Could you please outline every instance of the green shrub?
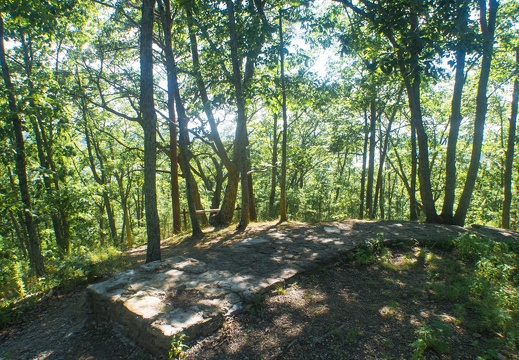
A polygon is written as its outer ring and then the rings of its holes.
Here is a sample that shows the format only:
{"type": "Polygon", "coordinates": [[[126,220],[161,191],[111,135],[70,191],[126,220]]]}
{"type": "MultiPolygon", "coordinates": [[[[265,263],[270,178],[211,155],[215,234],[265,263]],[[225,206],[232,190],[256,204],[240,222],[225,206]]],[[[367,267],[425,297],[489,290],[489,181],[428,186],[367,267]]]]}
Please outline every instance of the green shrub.
{"type": "Polygon", "coordinates": [[[23,282],[22,273],[23,266],[14,254],[7,251],[0,253],[0,298],[6,300],[10,300],[22,297],[25,295],[25,287],[23,282]]]}
{"type": "Polygon", "coordinates": [[[440,322],[435,322],[430,325],[423,325],[416,330],[417,340],[411,344],[413,351],[412,359],[422,359],[427,350],[432,350],[438,353],[444,353],[449,349],[451,342],[451,338],[453,334],[453,331],[450,325],[440,322]]]}

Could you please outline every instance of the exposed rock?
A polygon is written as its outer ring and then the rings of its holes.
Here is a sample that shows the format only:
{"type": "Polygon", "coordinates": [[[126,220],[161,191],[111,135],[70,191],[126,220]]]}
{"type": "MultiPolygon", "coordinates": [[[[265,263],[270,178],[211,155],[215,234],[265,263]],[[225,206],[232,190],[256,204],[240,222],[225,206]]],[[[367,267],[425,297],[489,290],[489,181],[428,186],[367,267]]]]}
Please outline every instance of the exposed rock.
{"type": "MultiPolygon", "coordinates": [[[[378,223],[375,229],[370,222],[333,223],[323,227],[309,227],[306,232],[295,235],[273,230],[260,237],[247,238],[228,246],[215,247],[200,255],[198,259],[179,256],[143,265],[139,268],[119,273],[109,280],[88,286],[91,310],[96,324],[108,326],[138,342],[160,357],[167,357],[172,337],[180,331],[191,338],[215,331],[223,323],[223,318],[241,310],[246,302],[252,301],[258,293],[266,291],[304,271],[333,262],[342,253],[349,251],[364,241],[381,236],[386,241],[409,240],[409,231],[404,232],[401,223],[394,222],[378,223]]],[[[419,240],[443,238],[448,234],[457,235],[466,230],[456,227],[447,227],[440,225],[409,223],[406,227],[412,226],[413,238],[419,240]]]]}

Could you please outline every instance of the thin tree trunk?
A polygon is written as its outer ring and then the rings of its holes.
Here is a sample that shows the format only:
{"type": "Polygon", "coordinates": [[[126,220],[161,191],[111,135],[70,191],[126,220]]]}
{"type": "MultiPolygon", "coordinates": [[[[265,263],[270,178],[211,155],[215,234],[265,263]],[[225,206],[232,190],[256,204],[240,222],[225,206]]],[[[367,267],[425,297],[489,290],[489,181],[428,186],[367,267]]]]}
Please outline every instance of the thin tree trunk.
{"type": "Polygon", "coordinates": [[[249,196],[249,213],[250,221],[256,222],[257,220],[257,216],[255,202],[253,186],[253,182],[252,173],[249,173],[248,176],[249,196]]]}
{"type": "Polygon", "coordinates": [[[494,39],[495,25],[498,7],[498,0],[489,0],[488,19],[487,18],[487,9],[485,0],[479,0],[480,12],[480,22],[483,38],[483,54],[477,93],[476,102],[476,112],[474,124],[473,144],[471,158],[464,187],[454,218],[454,224],[464,226],[466,218],[477,177],[480,161],[484,133],[484,129],[488,104],[487,93],[487,89],[492,60],[494,39]]]}
{"type": "Polygon", "coordinates": [[[47,170],[42,172],[42,177],[48,201],[53,209],[50,214],[53,226],[56,242],[61,253],[64,254],[68,253],[70,249],[70,243],[68,231],[68,224],[66,217],[62,219],[60,215],[64,213],[60,205],[59,197],[55,195],[59,193],[59,184],[57,180],[53,182],[48,174],[56,171],[55,167],[51,168],[52,156],[52,150],[48,142],[44,140],[45,134],[43,124],[40,118],[41,114],[35,101],[34,86],[32,80],[32,65],[29,54],[30,50],[31,42],[27,43],[24,33],[20,33],[24,62],[24,68],[26,73],[29,95],[28,103],[33,112],[33,116],[29,116],[33,129],[36,141],[38,157],[41,168],[47,170]],[[56,189],[52,188],[55,184],[56,189]]]}
{"type": "Polygon", "coordinates": [[[222,163],[217,161],[218,160],[213,157],[212,158],[214,168],[216,172],[215,179],[215,183],[213,195],[211,202],[211,209],[215,209],[219,208],[221,200],[221,195],[223,188],[223,183],[225,179],[223,172],[223,168],[222,163]]]}
{"type": "Polygon", "coordinates": [[[211,131],[211,136],[216,148],[218,156],[222,159],[224,165],[229,172],[237,171],[235,164],[231,161],[220,137],[216,122],[214,118],[212,106],[207,92],[205,83],[201,73],[201,66],[199,56],[198,42],[195,30],[195,22],[193,16],[193,0],[187,0],[185,4],[187,19],[188,30],[190,39],[191,53],[193,65],[193,71],[204,109],[211,131]]]}
{"type": "MultiPolygon", "coordinates": [[[[383,198],[383,171],[389,145],[389,139],[391,134],[392,124],[396,115],[397,109],[396,106],[391,115],[388,123],[388,127],[387,127],[383,145],[380,148],[379,166],[377,176],[376,188],[375,193],[375,200],[373,208],[373,217],[375,217],[380,198],[380,208],[381,218],[384,219],[383,198]]],[[[380,130],[380,138],[382,141],[382,133],[380,130]]]]}
{"type": "Polygon", "coordinates": [[[26,163],[25,145],[21,120],[18,114],[18,110],[14,93],[15,91],[11,81],[10,71],[6,61],[6,57],[4,43],[4,26],[3,19],[0,12],[0,58],[2,69],[2,75],[6,86],[9,111],[8,118],[12,124],[15,138],[15,143],[16,155],[15,159],[16,171],[21,198],[24,209],[24,221],[28,234],[29,244],[28,248],[31,268],[38,277],[45,275],[45,270],[40,239],[37,232],[37,226],[33,214],[31,198],[28,185],[26,163]]]}
{"type": "MultiPolygon", "coordinates": [[[[198,186],[194,176],[190,175],[190,181],[192,182],[191,187],[193,191],[194,198],[195,204],[195,209],[198,210],[204,210],[204,208],[202,204],[201,198],[198,186]]],[[[209,224],[207,216],[205,213],[200,213],[202,214],[197,214],[197,217],[198,221],[202,227],[206,227],[209,224]]],[[[192,157],[192,154],[190,152],[189,159],[193,158],[192,157]]]]}
{"type": "Polygon", "coordinates": [[[509,121],[508,141],[505,162],[504,185],[504,194],[502,214],[501,227],[508,229],[510,226],[510,214],[512,194],[512,175],[516,133],[517,118],[518,114],[519,90],[519,46],[515,48],[516,58],[516,65],[515,78],[511,106],[511,113],[509,121]]]}
{"type": "Polygon", "coordinates": [[[168,89],[168,113],[170,118],[168,123],[170,139],[170,149],[169,153],[170,163],[170,169],[171,173],[170,178],[171,198],[172,204],[173,233],[177,234],[181,232],[181,220],[180,197],[180,192],[178,178],[179,177],[178,170],[178,160],[177,137],[177,132],[175,123],[174,96],[168,89]]]}
{"type": "Polygon", "coordinates": [[[142,14],[140,38],[140,66],[141,72],[140,95],[140,107],[141,119],[144,132],[144,185],[145,209],[147,236],[147,247],[146,262],[156,261],[161,259],[160,239],[160,228],[157,207],[156,178],[156,159],[157,155],[156,148],[156,140],[157,120],[154,105],[153,72],[153,27],[155,0],[143,0],[142,7],[142,14]]]}
{"type": "Polygon", "coordinates": [[[416,197],[417,170],[418,166],[417,150],[416,133],[415,127],[411,122],[411,165],[410,188],[410,193],[409,191],[410,199],[410,220],[414,221],[418,220],[418,205],[416,197]]]}
{"type": "Polygon", "coordinates": [[[288,221],[287,220],[286,185],[287,150],[287,114],[286,91],[284,63],[284,44],[282,22],[282,10],[280,10],[279,19],[280,53],[280,63],[281,71],[280,75],[281,79],[282,107],[283,126],[282,135],[282,152],[281,173],[280,196],[280,223],[288,221]]]}
{"type": "MultiPolygon", "coordinates": [[[[170,78],[173,75],[168,70],[168,90],[167,95],[168,115],[169,119],[168,123],[170,142],[169,154],[171,175],[170,176],[170,182],[172,206],[173,229],[173,233],[177,234],[181,232],[181,222],[180,195],[178,177],[178,160],[177,137],[174,90],[172,85],[173,83],[170,78]]],[[[164,4],[160,0],[159,5],[161,12],[161,21],[164,34],[166,60],[168,64],[174,60],[172,49],[173,47],[171,34],[172,30],[172,22],[170,4],[170,0],[164,0],[164,4]]],[[[169,64],[167,67],[171,67],[169,64]]]]}
{"type": "Polygon", "coordinates": [[[366,194],[366,209],[368,217],[371,219],[374,217],[373,200],[374,169],[375,165],[375,158],[376,136],[376,103],[374,99],[371,99],[370,106],[370,116],[369,139],[369,147],[368,170],[368,174],[366,194]]]}
{"type": "Polygon", "coordinates": [[[276,212],[274,208],[275,198],[277,183],[278,165],[277,167],[278,155],[278,134],[277,130],[278,126],[277,121],[278,123],[278,115],[274,113],[273,120],[273,140],[272,159],[271,164],[272,168],[271,177],[271,183],[269,201],[269,213],[270,217],[274,217],[276,212]]]}
{"type": "Polygon", "coordinates": [[[365,194],[366,172],[367,157],[368,141],[369,137],[368,124],[368,117],[366,109],[364,111],[364,140],[363,144],[362,163],[361,181],[360,198],[360,203],[359,218],[362,219],[364,218],[365,194]]]}
{"type": "Polygon", "coordinates": [[[199,224],[196,212],[196,204],[194,184],[194,179],[192,175],[189,163],[190,159],[189,144],[189,135],[187,127],[188,120],[180,94],[177,75],[177,68],[173,52],[171,34],[171,25],[170,21],[171,17],[170,0],[159,0],[159,10],[162,14],[163,22],[166,26],[166,47],[165,45],[167,79],[168,83],[168,91],[173,93],[177,112],[179,127],[179,137],[180,155],[181,159],[180,164],[186,183],[186,194],[188,205],[190,218],[192,226],[192,236],[201,236],[203,233],[199,224]]]}

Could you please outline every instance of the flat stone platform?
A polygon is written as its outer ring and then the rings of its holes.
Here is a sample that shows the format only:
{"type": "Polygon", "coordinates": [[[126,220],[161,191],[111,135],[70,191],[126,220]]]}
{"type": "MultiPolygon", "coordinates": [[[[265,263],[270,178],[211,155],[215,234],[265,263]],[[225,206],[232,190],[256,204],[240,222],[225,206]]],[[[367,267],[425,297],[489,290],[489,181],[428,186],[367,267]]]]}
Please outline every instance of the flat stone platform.
{"type": "Polygon", "coordinates": [[[353,249],[363,242],[380,236],[386,241],[398,241],[414,239],[421,241],[431,241],[453,237],[467,231],[461,227],[405,222],[384,222],[348,221],[299,227],[296,231],[289,231],[274,226],[254,236],[243,238],[229,245],[218,245],[192,256],[188,254],[146,264],[134,269],[121,272],[108,280],[89,286],[87,294],[94,322],[99,326],[110,326],[118,333],[141,344],[158,357],[167,358],[172,336],[182,332],[191,339],[214,332],[223,323],[223,319],[241,310],[261,293],[305,271],[337,261],[339,256],[353,249]]]}

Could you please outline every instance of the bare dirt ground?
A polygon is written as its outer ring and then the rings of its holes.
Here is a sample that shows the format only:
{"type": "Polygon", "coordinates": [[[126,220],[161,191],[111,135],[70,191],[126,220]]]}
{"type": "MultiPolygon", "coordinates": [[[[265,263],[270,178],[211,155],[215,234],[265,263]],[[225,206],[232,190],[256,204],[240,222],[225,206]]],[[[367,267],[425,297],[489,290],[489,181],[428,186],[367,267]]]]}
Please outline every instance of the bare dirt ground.
{"type": "MultiPolygon", "coordinates": [[[[378,265],[355,267],[338,263],[300,276],[291,283],[257,299],[244,313],[226,320],[223,328],[213,335],[191,344],[186,353],[188,359],[407,359],[412,355],[411,343],[415,337],[416,327],[425,319],[432,317],[448,317],[454,305],[438,305],[420,286],[425,280],[425,264],[417,262],[410,270],[395,272],[389,271],[378,265]]],[[[120,339],[109,331],[103,331],[89,327],[88,315],[83,288],[62,296],[56,292],[45,299],[41,305],[27,314],[25,320],[0,331],[0,359],[154,359],[144,349],[125,339],[120,339]]],[[[192,256],[210,247],[224,245],[252,236],[257,236],[276,224],[267,223],[254,226],[245,232],[237,233],[230,229],[211,234],[201,239],[187,239],[177,244],[164,242],[163,257],[188,254],[192,256]]],[[[483,335],[476,333],[467,333],[458,328],[453,334],[451,351],[447,354],[428,353],[430,359],[470,359],[475,357],[474,346],[483,335]]],[[[136,264],[142,262],[145,254],[144,247],[127,252],[129,259],[136,264]]],[[[293,223],[282,226],[285,231],[304,231],[306,224],[293,223]]],[[[404,254],[395,251],[391,260],[398,264],[404,254]]],[[[406,234],[405,221],[401,231],[412,239],[413,233],[406,234]]],[[[505,353],[504,358],[518,358],[505,353]]]]}

